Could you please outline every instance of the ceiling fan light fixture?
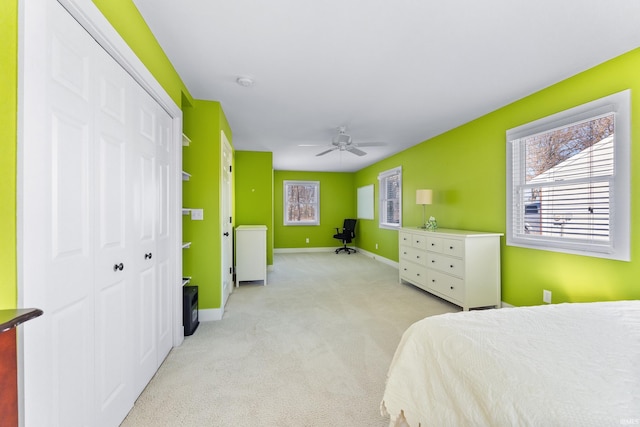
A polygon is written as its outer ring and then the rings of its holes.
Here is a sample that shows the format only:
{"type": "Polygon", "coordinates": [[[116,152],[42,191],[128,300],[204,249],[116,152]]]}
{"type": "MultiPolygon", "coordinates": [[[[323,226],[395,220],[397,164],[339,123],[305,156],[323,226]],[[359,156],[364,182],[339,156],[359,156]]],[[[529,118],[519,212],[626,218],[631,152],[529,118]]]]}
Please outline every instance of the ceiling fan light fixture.
{"type": "Polygon", "coordinates": [[[333,138],[334,145],[335,144],[340,144],[338,145],[344,144],[348,144],[351,142],[351,138],[350,136],[346,134],[340,133],[340,134],[333,138]]]}
{"type": "Polygon", "coordinates": [[[236,83],[241,86],[244,87],[249,87],[253,86],[254,82],[250,77],[242,76],[240,76],[236,79],[236,83]]]}

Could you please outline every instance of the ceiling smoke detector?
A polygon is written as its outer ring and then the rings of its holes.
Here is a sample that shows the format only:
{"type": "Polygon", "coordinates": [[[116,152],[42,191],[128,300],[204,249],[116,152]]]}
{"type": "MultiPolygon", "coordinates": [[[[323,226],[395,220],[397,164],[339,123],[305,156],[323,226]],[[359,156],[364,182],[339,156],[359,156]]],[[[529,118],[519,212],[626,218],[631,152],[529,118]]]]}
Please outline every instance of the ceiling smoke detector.
{"type": "Polygon", "coordinates": [[[241,76],[236,79],[237,84],[244,87],[249,87],[253,86],[254,82],[251,78],[247,77],[243,77],[241,76]]]}

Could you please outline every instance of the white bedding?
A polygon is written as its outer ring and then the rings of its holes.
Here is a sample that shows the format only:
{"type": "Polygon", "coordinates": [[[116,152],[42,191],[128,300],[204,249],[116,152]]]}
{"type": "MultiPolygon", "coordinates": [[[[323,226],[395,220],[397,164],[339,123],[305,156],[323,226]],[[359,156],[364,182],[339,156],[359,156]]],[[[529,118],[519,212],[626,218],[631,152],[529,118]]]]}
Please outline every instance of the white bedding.
{"type": "Polygon", "coordinates": [[[412,325],[403,335],[390,367],[381,409],[383,415],[390,415],[390,426],[405,423],[412,427],[441,426],[612,426],[640,424],[640,301],[562,304],[455,313],[426,318],[412,325]]]}

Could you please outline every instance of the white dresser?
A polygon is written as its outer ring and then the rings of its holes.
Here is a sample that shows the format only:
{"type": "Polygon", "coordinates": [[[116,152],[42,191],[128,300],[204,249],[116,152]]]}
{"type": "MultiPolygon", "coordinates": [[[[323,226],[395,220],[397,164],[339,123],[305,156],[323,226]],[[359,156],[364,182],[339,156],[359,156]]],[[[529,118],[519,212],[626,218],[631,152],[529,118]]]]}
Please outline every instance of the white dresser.
{"type": "Polygon", "coordinates": [[[236,288],[241,281],[263,281],[265,286],[267,283],[267,237],[266,239],[267,227],[264,225],[242,225],[235,228],[236,282],[236,288]]]}
{"type": "Polygon", "coordinates": [[[399,232],[399,278],[444,299],[462,307],[464,311],[478,307],[501,306],[500,254],[500,233],[490,233],[461,230],[443,229],[428,231],[416,228],[402,228],[399,232]]]}

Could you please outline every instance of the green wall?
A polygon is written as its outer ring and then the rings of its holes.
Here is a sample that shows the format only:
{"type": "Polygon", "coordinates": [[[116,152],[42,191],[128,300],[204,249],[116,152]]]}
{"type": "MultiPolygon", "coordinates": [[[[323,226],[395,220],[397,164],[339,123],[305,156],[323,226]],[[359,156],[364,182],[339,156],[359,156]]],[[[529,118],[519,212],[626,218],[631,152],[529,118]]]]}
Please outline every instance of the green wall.
{"type": "Polygon", "coordinates": [[[93,2],[143,63],[176,103],[180,107],[184,95],[190,105],[193,100],[189,92],[178,74],[154,36],[133,2],[129,0],[93,0],[93,2]]]}
{"type": "Polygon", "coordinates": [[[183,206],[191,208],[204,209],[204,220],[192,220],[187,216],[183,216],[183,240],[192,242],[191,248],[183,250],[183,274],[192,277],[192,284],[199,286],[199,309],[221,308],[221,238],[222,234],[220,214],[221,174],[221,142],[220,131],[223,130],[232,143],[231,130],[220,104],[213,101],[194,100],[193,108],[184,108],[184,132],[192,141],[191,145],[183,148],[183,169],[192,175],[191,180],[183,182],[183,206]]]}
{"type": "Polygon", "coordinates": [[[273,156],[271,152],[235,151],[235,225],[264,225],[268,226],[267,237],[267,265],[273,265],[273,248],[274,224],[273,209],[274,189],[273,156]]]}
{"type": "MultiPolygon", "coordinates": [[[[399,165],[403,166],[403,220],[405,226],[418,226],[422,217],[422,207],[415,204],[415,189],[430,188],[434,190],[434,203],[427,207],[427,215],[435,215],[440,227],[487,231],[506,232],[506,130],[628,88],[632,89],[632,116],[637,117],[640,105],[640,49],[636,49],[466,124],[422,143],[356,173],[356,187],[377,182],[377,173],[399,165]]],[[[514,247],[506,247],[502,238],[502,300],[515,306],[542,304],[542,289],[552,290],[554,303],[640,298],[640,287],[636,278],[640,276],[640,260],[636,258],[640,236],[639,199],[633,191],[631,200],[632,262],[625,262],[514,247]]],[[[391,247],[380,246],[380,254],[397,262],[397,233],[378,229],[376,212],[376,222],[366,229],[357,245],[373,253],[376,241],[383,241],[391,247]]],[[[632,189],[639,189],[640,181],[640,119],[632,122],[632,189]]]]}
{"type": "MultiPolygon", "coordinates": [[[[355,173],[308,172],[286,171],[275,171],[274,176],[274,248],[304,248],[327,247],[338,247],[342,244],[332,237],[336,232],[335,227],[342,227],[345,218],[354,218],[356,214],[356,188],[354,184],[355,173]],[[283,226],[283,184],[284,180],[304,180],[320,182],[320,226],[283,226]],[[306,238],[309,238],[309,244],[306,243],[306,238]]],[[[354,244],[359,246],[359,229],[357,225],[354,244]]]]}
{"type": "Polygon", "coordinates": [[[3,0],[0,4],[0,201],[0,263],[0,309],[16,308],[17,304],[16,263],[16,180],[17,84],[17,0],[3,0]]]}

